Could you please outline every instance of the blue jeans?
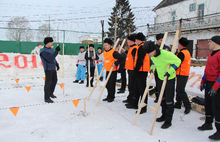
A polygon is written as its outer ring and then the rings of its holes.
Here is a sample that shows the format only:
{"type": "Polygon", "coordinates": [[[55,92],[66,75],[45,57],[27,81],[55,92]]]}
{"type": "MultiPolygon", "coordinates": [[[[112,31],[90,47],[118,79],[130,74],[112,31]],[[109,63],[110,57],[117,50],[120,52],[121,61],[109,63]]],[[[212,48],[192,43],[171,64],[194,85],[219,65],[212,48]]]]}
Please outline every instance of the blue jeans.
{"type": "Polygon", "coordinates": [[[77,68],[76,80],[79,80],[84,81],[85,79],[86,66],[85,68],[84,66],[79,64],[77,68]]]}
{"type": "MultiPolygon", "coordinates": [[[[103,65],[101,64],[97,64],[98,72],[99,76],[103,68],[103,65]]],[[[103,72],[101,76],[102,78],[103,76],[103,72]]]]}

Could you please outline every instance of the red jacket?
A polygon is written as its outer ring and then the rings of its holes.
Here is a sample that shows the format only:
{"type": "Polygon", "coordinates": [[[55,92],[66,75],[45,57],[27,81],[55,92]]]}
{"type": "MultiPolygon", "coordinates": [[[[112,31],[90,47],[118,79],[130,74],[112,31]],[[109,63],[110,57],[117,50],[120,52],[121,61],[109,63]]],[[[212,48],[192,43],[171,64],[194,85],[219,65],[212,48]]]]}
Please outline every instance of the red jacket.
{"type": "Polygon", "coordinates": [[[212,87],[213,89],[218,90],[220,87],[220,51],[217,51],[212,57],[211,54],[209,55],[207,60],[207,64],[205,68],[203,79],[202,78],[201,84],[205,84],[204,83],[206,80],[209,81],[215,82],[213,86],[212,87]]]}

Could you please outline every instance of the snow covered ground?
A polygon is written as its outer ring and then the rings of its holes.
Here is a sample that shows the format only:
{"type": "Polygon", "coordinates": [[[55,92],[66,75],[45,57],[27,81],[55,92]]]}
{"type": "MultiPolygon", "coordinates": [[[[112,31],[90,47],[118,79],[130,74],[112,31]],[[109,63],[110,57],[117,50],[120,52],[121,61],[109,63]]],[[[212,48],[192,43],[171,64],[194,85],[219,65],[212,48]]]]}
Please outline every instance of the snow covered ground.
{"type": "MultiPolygon", "coordinates": [[[[139,115],[136,127],[132,125],[135,115],[136,110],[130,109],[126,109],[122,100],[126,99],[128,92],[119,95],[117,94],[114,102],[110,103],[100,101],[96,108],[95,104],[100,93],[99,89],[96,88],[91,98],[86,105],[86,115],[83,114],[84,106],[84,99],[88,97],[89,93],[89,89],[85,87],[85,84],[73,84],[72,81],[76,79],[72,77],[59,78],[58,83],[65,83],[65,92],[63,96],[63,88],[62,90],[58,84],[54,94],[58,97],[54,99],[55,103],[51,104],[44,103],[43,98],[44,94],[43,89],[44,82],[43,78],[33,77],[35,78],[20,79],[17,85],[13,79],[1,79],[0,81],[0,142],[28,142],[33,141],[48,142],[52,141],[57,142],[73,142],[71,141],[81,142],[147,142],[209,142],[208,136],[214,133],[215,129],[214,130],[202,132],[196,128],[205,122],[199,119],[205,115],[192,111],[188,115],[184,115],[184,107],[180,110],[175,110],[171,128],[164,130],[159,127],[163,124],[156,122],[153,135],[149,135],[151,125],[153,118],[153,114],[149,107],[147,113],[139,115]],[[20,107],[15,117],[9,109],[12,107],[20,107]],[[80,99],[78,106],[76,108],[71,100],[77,100],[80,99]],[[24,86],[33,86],[28,93],[24,86]]],[[[149,97],[149,106],[157,106],[153,102],[154,98],[149,97]]],[[[101,99],[105,98],[107,93],[105,89],[101,99]]],[[[159,116],[161,114],[159,110],[159,116]]],[[[104,82],[101,83],[103,86],[104,82]]]]}

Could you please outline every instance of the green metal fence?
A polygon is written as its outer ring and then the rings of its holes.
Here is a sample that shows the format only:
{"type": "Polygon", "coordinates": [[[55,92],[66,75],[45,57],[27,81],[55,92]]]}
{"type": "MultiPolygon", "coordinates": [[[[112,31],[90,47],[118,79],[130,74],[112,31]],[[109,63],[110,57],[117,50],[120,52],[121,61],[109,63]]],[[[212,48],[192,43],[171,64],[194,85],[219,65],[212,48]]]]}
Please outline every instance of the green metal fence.
{"type": "MultiPolygon", "coordinates": [[[[17,53],[26,54],[30,54],[32,50],[36,47],[38,43],[42,43],[43,46],[43,43],[41,42],[28,42],[10,41],[0,41],[0,52],[5,53],[17,53]]],[[[52,45],[55,47],[58,45],[56,44],[60,44],[61,49],[62,50],[58,53],[63,54],[63,45],[64,47],[64,55],[76,55],[78,54],[80,50],[79,49],[80,46],[84,46],[86,51],[86,47],[90,44],[71,43],[55,43],[52,45]]],[[[96,52],[98,47],[102,47],[102,44],[94,44],[96,50],[96,52]]]]}

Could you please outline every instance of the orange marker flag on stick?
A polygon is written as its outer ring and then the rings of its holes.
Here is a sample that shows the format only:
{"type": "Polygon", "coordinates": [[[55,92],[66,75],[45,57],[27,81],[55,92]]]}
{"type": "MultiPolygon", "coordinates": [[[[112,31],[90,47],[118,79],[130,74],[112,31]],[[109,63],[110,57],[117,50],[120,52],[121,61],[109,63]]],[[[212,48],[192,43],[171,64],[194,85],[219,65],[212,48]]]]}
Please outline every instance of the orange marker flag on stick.
{"type": "Polygon", "coordinates": [[[19,107],[11,107],[13,108],[9,108],[12,113],[16,116],[18,111],[19,107]]]}
{"type": "Polygon", "coordinates": [[[64,83],[60,84],[59,84],[61,88],[62,89],[64,85],[64,83]]]}
{"type": "Polygon", "coordinates": [[[26,86],[27,93],[28,92],[29,92],[31,88],[31,86],[26,86]]]}
{"type": "Polygon", "coordinates": [[[15,79],[15,81],[18,85],[19,80],[20,79],[15,79]]]}
{"type": "Polygon", "coordinates": [[[76,108],[80,100],[72,100],[72,101],[75,106],[76,108]]]}
{"type": "Polygon", "coordinates": [[[45,77],[43,77],[44,82],[45,81],[45,77]]]}

